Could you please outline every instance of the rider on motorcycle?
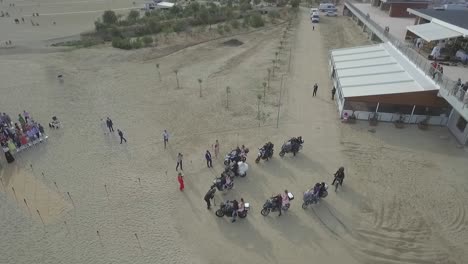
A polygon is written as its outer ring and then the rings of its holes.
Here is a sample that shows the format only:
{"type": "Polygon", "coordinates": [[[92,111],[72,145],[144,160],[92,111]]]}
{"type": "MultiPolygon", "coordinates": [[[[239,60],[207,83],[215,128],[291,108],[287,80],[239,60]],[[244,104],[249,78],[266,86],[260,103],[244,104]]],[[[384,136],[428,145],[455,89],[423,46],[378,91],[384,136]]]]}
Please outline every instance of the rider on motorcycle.
{"type": "Polygon", "coordinates": [[[277,209],[279,211],[279,215],[277,216],[281,216],[282,212],[281,214],[282,208],[282,200],[283,202],[281,194],[278,194],[278,195],[271,197],[271,200],[273,204],[277,209]]]}
{"type": "Polygon", "coordinates": [[[235,201],[232,201],[232,222],[235,222],[236,220],[236,219],[238,212],[239,208],[239,204],[237,200],[233,200],[235,201]]]}
{"type": "Polygon", "coordinates": [[[344,171],[344,167],[340,167],[336,173],[334,175],[334,179],[332,183],[332,185],[334,185],[336,181],[338,185],[339,184],[342,185],[345,175],[344,171]]]}

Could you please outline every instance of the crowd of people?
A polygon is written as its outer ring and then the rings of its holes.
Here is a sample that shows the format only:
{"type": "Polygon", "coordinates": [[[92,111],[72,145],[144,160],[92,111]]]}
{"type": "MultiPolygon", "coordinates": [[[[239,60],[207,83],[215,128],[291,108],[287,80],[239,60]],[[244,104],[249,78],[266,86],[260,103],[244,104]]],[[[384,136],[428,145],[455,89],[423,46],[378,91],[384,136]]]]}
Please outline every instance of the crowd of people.
{"type": "Polygon", "coordinates": [[[5,154],[6,159],[8,163],[14,162],[14,158],[12,154],[18,152],[43,140],[45,135],[43,126],[35,121],[26,110],[22,113],[18,114],[17,120],[13,120],[8,114],[4,113],[0,114],[0,143],[5,154]]]}

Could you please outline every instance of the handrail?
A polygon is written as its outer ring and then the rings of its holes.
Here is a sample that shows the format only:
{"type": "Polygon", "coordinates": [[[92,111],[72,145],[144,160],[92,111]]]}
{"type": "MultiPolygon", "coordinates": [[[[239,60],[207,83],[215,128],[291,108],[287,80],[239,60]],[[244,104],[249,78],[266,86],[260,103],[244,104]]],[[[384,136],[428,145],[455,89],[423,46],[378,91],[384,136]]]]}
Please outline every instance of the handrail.
{"type": "Polygon", "coordinates": [[[468,97],[467,99],[464,92],[462,97],[460,92],[454,93],[453,91],[457,82],[444,75],[440,70],[433,67],[430,62],[411,47],[412,45],[406,42],[400,40],[391,34],[381,26],[371,19],[369,15],[364,13],[356,7],[354,5],[351,0],[345,0],[345,5],[356,14],[356,13],[362,17],[363,23],[367,23],[373,27],[378,31],[373,33],[380,35],[383,42],[389,42],[395,47],[404,55],[418,68],[427,76],[432,79],[442,89],[446,91],[445,95],[453,98],[462,103],[462,109],[468,104],[468,97]]]}

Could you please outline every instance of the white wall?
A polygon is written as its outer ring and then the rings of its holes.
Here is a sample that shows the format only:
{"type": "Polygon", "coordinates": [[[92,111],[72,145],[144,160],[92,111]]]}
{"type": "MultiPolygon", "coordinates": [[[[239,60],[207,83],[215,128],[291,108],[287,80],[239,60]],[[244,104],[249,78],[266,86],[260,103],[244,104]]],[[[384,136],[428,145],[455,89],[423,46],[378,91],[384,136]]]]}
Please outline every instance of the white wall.
{"type": "Polygon", "coordinates": [[[452,113],[448,122],[447,126],[449,130],[461,144],[467,144],[468,134],[468,126],[466,127],[465,127],[464,131],[460,131],[456,125],[460,117],[460,115],[456,110],[452,110],[452,113]]]}

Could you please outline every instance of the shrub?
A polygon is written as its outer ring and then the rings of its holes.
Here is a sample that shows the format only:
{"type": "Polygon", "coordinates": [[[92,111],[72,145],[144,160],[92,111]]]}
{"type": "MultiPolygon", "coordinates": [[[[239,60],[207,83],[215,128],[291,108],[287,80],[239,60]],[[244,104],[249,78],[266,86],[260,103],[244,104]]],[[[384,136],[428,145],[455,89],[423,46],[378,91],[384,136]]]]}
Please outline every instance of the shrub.
{"type": "Polygon", "coordinates": [[[217,28],[217,32],[221,35],[225,34],[224,33],[223,26],[222,25],[218,25],[217,28]]]}
{"type": "Polygon", "coordinates": [[[109,28],[109,32],[113,38],[122,38],[123,36],[121,32],[118,27],[114,26],[111,26],[113,27],[109,28]]]}
{"type": "Polygon", "coordinates": [[[226,33],[230,33],[231,31],[231,29],[228,24],[225,24],[224,26],[224,30],[226,33]]]}
{"type": "Polygon", "coordinates": [[[156,34],[162,31],[162,27],[160,23],[159,23],[154,19],[152,19],[148,21],[146,25],[148,29],[151,33],[156,34]]]}
{"type": "Polygon", "coordinates": [[[280,16],[279,12],[275,10],[271,10],[268,14],[269,18],[271,19],[275,19],[280,17],[280,16]]]}
{"type": "Polygon", "coordinates": [[[235,20],[231,21],[231,27],[235,29],[238,29],[240,26],[240,24],[238,20],[235,20]]]}
{"type": "Polygon", "coordinates": [[[246,16],[243,18],[243,22],[242,25],[244,28],[248,28],[250,25],[250,16],[246,16]]]}
{"type": "Polygon", "coordinates": [[[252,9],[252,7],[250,3],[246,2],[247,3],[243,3],[240,5],[240,9],[242,12],[246,12],[248,10],[252,9]]]}
{"type": "Polygon", "coordinates": [[[102,23],[100,19],[99,18],[96,22],[95,20],[95,28],[96,32],[105,32],[106,28],[107,30],[107,25],[103,23],[102,23]]]}
{"type": "Polygon", "coordinates": [[[142,47],[143,45],[143,44],[140,38],[138,38],[132,41],[131,42],[131,47],[134,49],[138,49],[142,47]]]}
{"type": "Polygon", "coordinates": [[[256,28],[264,26],[264,22],[262,16],[258,14],[255,14],[251,16],[250,21],[250,25],[255,28],[256,28]]]}
{"type": "Polygon", "coordinates": [[[146,46],[150,46],[153,42],[153,38],[149,36],[146,36],[142,38],[142,40],[145,45],[146,46]]]}
{"type": "Polygon", "coordinates": [[[176,22],[173,27],[174,32],[179,33],[185,31],[187,27],[187,25],[186,21],[182,20],[180,20],[176,22]]]}
{"type": "Polygon", "coordinates": [[[127,20],[132,22],[136,22],[140,16],[140,13],[136,10],[131,10],[128,15],[127,18],[127,20]]]}
{"type": "Polygon", "coordinates": [[[112,46],[115,48],[123,49],[128,50],[132,49],[132,44],[129,39],[125,38],[116,38],[112,39],[112,46]]]}
{"type": "Polygon", "coordinates": [[[114,11],[110,10],[106,11],[105,11],[102,16],[102,20],[104,24],[111,25],[116,23],[118,19],[117,16],[114,11]]]}

